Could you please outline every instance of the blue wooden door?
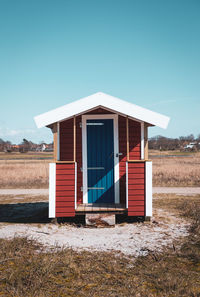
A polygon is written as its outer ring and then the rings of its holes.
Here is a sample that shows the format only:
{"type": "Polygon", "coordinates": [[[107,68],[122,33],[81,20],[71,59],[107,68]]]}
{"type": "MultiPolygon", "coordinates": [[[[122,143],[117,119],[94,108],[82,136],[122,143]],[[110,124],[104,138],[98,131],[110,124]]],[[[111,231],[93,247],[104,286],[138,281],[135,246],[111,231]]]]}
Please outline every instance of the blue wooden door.
{"type": "Polygon", "coordinates": [[[87,172],[88,194],[88,203],[114,203],[114,150],[113,127],[113,119],[99,119],[97,120],[87,120],[87,172]]]}

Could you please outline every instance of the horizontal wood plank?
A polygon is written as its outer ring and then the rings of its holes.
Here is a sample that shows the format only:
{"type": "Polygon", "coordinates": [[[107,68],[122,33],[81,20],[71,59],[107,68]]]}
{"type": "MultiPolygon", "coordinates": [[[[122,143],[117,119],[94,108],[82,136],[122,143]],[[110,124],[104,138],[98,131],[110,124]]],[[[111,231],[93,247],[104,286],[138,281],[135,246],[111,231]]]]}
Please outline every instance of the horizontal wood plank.
{"type": "Polygon", "coordinates": [[[68,163],[70,164],[62,163],[64,164],[60,163],[57,163],[56,166],[56,171],[59,170],[69,170],[67,169],[71,170],[76,168],[75,167],[74,163],[68,163]]]}
{"type": "Polygon", "coordinates": [[[74,186],[75,181],[74,180],[74,179],[71,180],[69,179],[65,180],[56,180],[56,187],[61,186],[74,186]]]}
{"type": "Polygon", "coordinates": [[[75,211],[73,212],[56,212],[56,217],[74,217],[75,215],[75,211]]]}
{"type": "Polygon", "coordinates": [[[128,204],[130,208],[131,209],[136,206],[144,206],[144,200],[129,200],[129,204],[128,204]]]}
{"type": "Polygon", "coordinates": [[[73,186],[66,186],[58,185],[60,186],[56,186],[56,192],[59,191],[72,191],[73,189],[73,192],[75,188],[74,184],[73,186]]]}
{"type": "Polygon", "coordinates": [[[68,174],[66,175],[60,174],[56,176],[56,181],[60,181],[73,180],[74,182],[75,178],[75,175],[68,174]]]}
{"type": "Polygon", "coordinates": [[[56,201],[56,204],[57,212],[59,208],[62,207],[67,207],[67,209],[70,208],[74,208],[74,200],[72,201],[56,201]]]}

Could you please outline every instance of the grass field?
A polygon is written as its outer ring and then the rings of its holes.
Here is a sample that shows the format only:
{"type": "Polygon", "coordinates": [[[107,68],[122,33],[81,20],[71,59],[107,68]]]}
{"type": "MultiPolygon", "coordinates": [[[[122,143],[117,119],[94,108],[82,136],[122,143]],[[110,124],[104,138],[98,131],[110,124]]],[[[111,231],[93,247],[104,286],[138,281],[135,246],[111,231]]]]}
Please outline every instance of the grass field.
{"type": "Polygon", "coordinates": [[[153,160],[153,186],[175,186],[179,187],[184,186],[200,186],[200,153],[191,153],[182,155],[182,153],[172,151],[162,152],[154,151],[150,152],[149,158],[153,160]],[[169,157],[170,154],[173,157],[169,157]]]}
{"type": "Polygon", "coordinates": [[[179,197],[172,195],[159,195],[154,201],[154,209],[162,207],[169,209],[176,214],[183,217],[190,222],[189,235],[178,242],[174,242],[174,245],[165,249],[162,253],[154,252],[150,252],[148,256],[139,257],[137,259],[113,253],[99,252],[89,252],[83,251],[78,253],[70,249],[65,249],[55,252],[49,252],[35,242],[22,238],[16,238],[12,240],[0,240],[1,247],[0,252],[0,296],[12,296],[19,297],[23,296],[32,297],[49,297],[71,296],[122,297],[137,296],[141,297],[168,296],[198,297],[200,290],[200,196],[192,197],[179,197]]]}
{"type": "Polygon", "coordinates": [[[0,160],[38,160],[43,159],[41,160],[52,159],[53,157],[53,153],[49,152],[32,152],[22,153],[16,152],[8,153],[0,152],[0,160]]]}
{"type": "MultiPolygon", "coordinates": [[[[0,155],[0,188],[47,188],[48,186],[49,163],[51,160],[52,154],[48,153],[25,154],[15,153],[8,154],[2,153],[0,155]]],[[[200,186],[200,153],[191,153],[182,155],[182,152],[171,151],[164,152],[154,151],[150,151],[149,157],[153,162],[153,185],[156,186],[200,186]]]]}
{"type": "Polygon", "coordinates": [[[0,187],[3,188],[48,188],[49,168],[49,160],[0,160],[0,187]]]}

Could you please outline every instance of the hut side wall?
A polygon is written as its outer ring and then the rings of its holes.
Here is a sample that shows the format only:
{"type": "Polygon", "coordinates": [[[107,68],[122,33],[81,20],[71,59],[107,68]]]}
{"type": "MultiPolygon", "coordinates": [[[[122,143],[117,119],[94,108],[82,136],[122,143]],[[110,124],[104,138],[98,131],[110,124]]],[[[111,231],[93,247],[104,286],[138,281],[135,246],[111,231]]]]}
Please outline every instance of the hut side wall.
{"type": "Polygon", "coordinates": [[[145,162],[139,163],[135,163],[129,162],[128,165],[128,215],[131,216],[145,216],[145,162]]]}
{"type": "Polygon", "coordinates": [[[129,119],[129,159],[132,160],[140,160],[141,158],[141,124],[138,122],[129,119]]]}
{"type": "Polygon", "coordinates": [[[71,217],[75,216],[75,166],[74,162],[73,164],[59,163],[61,164],[56,164],[56,217],[71,217]]]}
{"type": "Polygon", "coordinates": [[[72,161],[74,160],[73,151],[74,147],[73,130],[73,119],[69,119],[60,123],[60,130],[59,134],[60,142],[60,160],[63,161],[72,161]]]}

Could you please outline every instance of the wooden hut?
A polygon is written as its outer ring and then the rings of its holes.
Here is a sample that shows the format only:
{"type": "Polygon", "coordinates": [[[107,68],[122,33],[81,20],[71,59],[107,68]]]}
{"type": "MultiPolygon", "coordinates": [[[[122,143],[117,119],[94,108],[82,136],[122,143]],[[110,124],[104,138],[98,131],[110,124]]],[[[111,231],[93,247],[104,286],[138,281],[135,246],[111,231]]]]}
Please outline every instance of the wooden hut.
{"type": "Polygon", "coordinates": [[[35,121],[38,128],[46,126],[52,130],[54,137],[54,162],[49,165],[49,218],[62,217],[73,217],[79,214],[84,214],[94,212],[126,213],[130,216],[139,216],[148,219],[152,216],[152,163],[148,158],[148,127],[153,126],[157,126],[166,129],[170,118],[146,109],[128,102],[103,93],[97,93],[81,99],[35,117],[35,121]]]}

